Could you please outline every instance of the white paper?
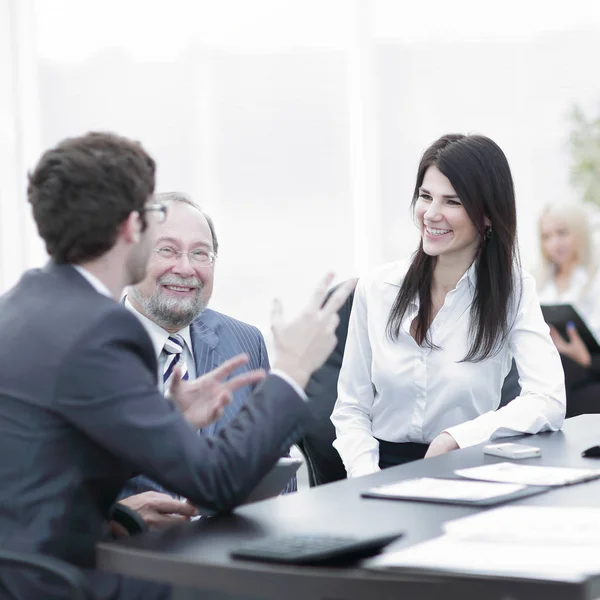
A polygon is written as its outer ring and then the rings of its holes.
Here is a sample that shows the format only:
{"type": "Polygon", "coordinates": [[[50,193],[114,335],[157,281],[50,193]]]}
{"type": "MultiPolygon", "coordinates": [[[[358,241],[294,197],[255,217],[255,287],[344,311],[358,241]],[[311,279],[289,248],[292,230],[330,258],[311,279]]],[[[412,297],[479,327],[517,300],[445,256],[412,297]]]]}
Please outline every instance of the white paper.
{"type": "Polygon", "coordinates": [[[444,531],[456,538],[472,541],[486,541],[502,543],[510,542],[542,544],[579,545],[591,545],[600,547],[600,508],[585,507],[507,506],[447,522],[443,526],[444,531]]]}
{"type": "Polygon", "coordinates": [[[368,568],[379,569],[402,569],[488,575],[562,581],[579,581],[587,576],[600,574],[600,508],[516,506],[498,508],[448,522],[444,525],[445,535],[399,551],[387,552],[365,563],[368,568]]]}
{"type": "Polygon", "coordinates": [[[562,581],[578,581],[587,576],[600,573],[600,552],[590,552],[589,547],[575,546],[509,544],[499,544],[495,542],[475,542],[457,539],[449,535],[444,535],[429,541],[414,545],[404,550],[393,552],[387,552],[363,564],[368,568],[389,570],[402,569],[468,574],[500,576],[562,581]]]}
{"type": "Polygon", "coordinates": [[[492,483],[477,481],[456,480],[428,478],[424,477],[372,488],[368,491],[392,497],[399,497],[450,500],[475,501],[489,499],[514,493],[525,488],[524,485],[492,483]]]}
{"type": "Polygon", "coordinates": [[[486,481],[545,486],[560,486],[584,481],[600,477],[600,470],[594,469],[571,468],[527,465],[517,464],[510,462],[502,462],[482,466],[456,470],[455,474],[466,478],[486,481]]]}

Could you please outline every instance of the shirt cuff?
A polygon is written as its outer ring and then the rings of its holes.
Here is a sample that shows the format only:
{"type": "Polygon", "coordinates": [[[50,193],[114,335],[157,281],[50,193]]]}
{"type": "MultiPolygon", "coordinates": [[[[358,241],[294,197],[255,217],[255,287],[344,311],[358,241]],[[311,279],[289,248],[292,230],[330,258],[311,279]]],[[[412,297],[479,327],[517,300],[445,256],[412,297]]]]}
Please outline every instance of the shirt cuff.
{"type": "Polygon", "coordinates": [[[274,375],[284,380],[287,384],[291,386],[294,391],[306,402],[309,400],[304,390],[300,387],[296,381],[291,378],[288,374],[281,370],[277,369],[271,369],[270,374],[274,375]]]}
{"type": "Polygon", "coordinates": [[[468,422],[443,430],[442,433],[447,433],[453,437],[460,449],[463,448],[472,446],[488,440],[488,437],[481,438],[481,433],[471,423],[468,422]]]}
{"type": "Polygon", "coordinates": [[[369,475],[377,472],[381,470],[378,464],[378,460],[370,455],[366,455],[360,457],[354,461],[348,477],[353,478],[369,475]]]}

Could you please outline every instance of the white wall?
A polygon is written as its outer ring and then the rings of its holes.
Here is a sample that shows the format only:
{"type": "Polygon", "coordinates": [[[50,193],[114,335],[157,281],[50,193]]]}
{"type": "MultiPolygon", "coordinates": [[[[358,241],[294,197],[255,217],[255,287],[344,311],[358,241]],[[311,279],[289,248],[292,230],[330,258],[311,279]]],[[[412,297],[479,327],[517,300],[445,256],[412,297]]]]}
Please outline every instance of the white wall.
{"type": "MultiPolygon", "coordinates": [[[[547,201],[572,194],[566,145],[569,111],[574,103],[600,111],[600,79],[596,65],[600,50],[600,3],[588,1],[554,2],[486,2],[434,0],[422,4],[385,0],[223,0],[215,1],[50,0],[0,0],[0,7],[11,9],[12,29],[21,50],[2,46],[0,82],[13,81],[8,103],[5,86],[0,85],[0,123],[14,134],[1,138],[2,167],[13,187],[0,180],[1,235],[12,229],[12,213],[28,214],[24,207],[24,164],[30,164],[31,151],[13,163],[9,161],[26,146],[37,150],[91,129],[109,129],[139,139],[158,160],[158,189],[189,191],[213,216],[222,242],[213,307],[266,328],[272,296],[281,295],[291,311],[325,269],[333,269],[344,279],[382,262],[404,257],[414,249],[417,240],[408,210],[419,155],[429,143],[447,131],[480,132],[493,138],[504,148],[513,169],[518,195],[519,232],[524,263],[536,261],[535,220],[547,201]],[[25,73],[30,85],[15,84],[14,71],[25,73]],[[30,12],[15,7],[33,6],[30,12]]],[[[23,268],[41,261],[39,246],[8,260],[6,238],[2,240],[0,260],[2,287],[7,288],[23,268]]],[[[28,248],[36,246],[31,235],[20,237],[28,248]]]]}
{"type": "Polygon", "coordinates": [[[31,0],[0,0],[0,290],[5,290],[16,281],[24,269],[44,261],[45,253],[30,215],[29,207],[25,201],[26,173],[35,162],[41,150],[41,130],[37,83],[38,62],[36,52],[33,4],[31,0]]]}

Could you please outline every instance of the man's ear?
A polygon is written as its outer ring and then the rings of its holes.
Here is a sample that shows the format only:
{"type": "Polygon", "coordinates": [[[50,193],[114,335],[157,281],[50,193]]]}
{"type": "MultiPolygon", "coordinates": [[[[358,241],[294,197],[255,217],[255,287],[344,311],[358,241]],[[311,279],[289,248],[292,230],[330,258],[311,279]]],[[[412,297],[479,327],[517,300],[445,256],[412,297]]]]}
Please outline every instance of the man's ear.
{"type": "Polygon", "coordinates": [[[122,223],[121,232],[126,242],[136,244],[140,241],[142,228],[141,216],[137,211],[133,211],[128,216],[126,220],[122,223]]]}

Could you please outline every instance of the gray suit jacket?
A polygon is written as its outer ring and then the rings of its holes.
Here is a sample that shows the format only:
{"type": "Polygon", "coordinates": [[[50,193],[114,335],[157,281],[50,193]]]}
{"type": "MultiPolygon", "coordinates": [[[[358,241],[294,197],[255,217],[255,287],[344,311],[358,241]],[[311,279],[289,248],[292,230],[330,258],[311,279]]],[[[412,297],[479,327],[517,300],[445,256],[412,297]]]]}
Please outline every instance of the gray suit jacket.
{"type": "MultiPolygon", "coordinates": [[[[250,361],[233,375],[261,368],[268,371],[270,367],[268,355],[263,336],[258,328],[213,310],[207,309],[189,325],[196,375],[200,376],[218,367],[225,361],[241,353],[247,353],[250,361]]],[[[235,418],[251,393],[250,388],[246,387],[235,391],[231,404],[227,406],[221,418],[200,431],[204,435],[213,435],[222,430],[225,425],[235,418]]],[[[121,498],[152,490],[165,493],[170,492],[146,476],[140,475],[129,481],[120,495],[121,498]]],[[[293,476],[283,493],[289,493],[297,490],[297,479],[293,476]]]]}
{"type": "MultiPolygon", "coordinates": [[[[190,326],[190,334],[197,376],[213,370],[225,361],[241,353],[246,353],[249,357],[249,363],[238,370],[237,373],[246,372],[261,368],[267,370],[271,369],[263,336],[259,329],[255,327],[213,310],[207,308],[190,326]]],[[[221,430],[223,426],[234,418],[248,398],[249,392],[248,387],[235,391],[232,403],[225,410],[221,418],[202,430],[205,434],[214,434],[221,430]]]]}
{"type": "MultiPolygon", "coordinates": [[[[26,272],[16,287],[0,298],[0,505],[0,546],[8,549],[48,553],[83,567],[94,567],[94,544],[107,534],[109,509],[127,479],[140,472],[198,504],[223,513],[242,501],[255,484],[302,433],[310,419],[308,406],[287,383],[275,376],[268,377],[239,412],[237,418],[211,438],[201,436],[157,390],[155,354],[149,337],[138,319],[118,303],[98,293],[72,266],[51,264],[44,269],[26,272]]],[[[123,598],[119,578],[103,573],[93,573],[94,587],[101,598],[123,598]]],[[[26,585],[43,586],[38,581],[10,578],[0,573],[0,597],[11,585],[19,593],[26,585]]],[[[59,598],[60,593],[36,586],[36,597],[59,598]]]]}

